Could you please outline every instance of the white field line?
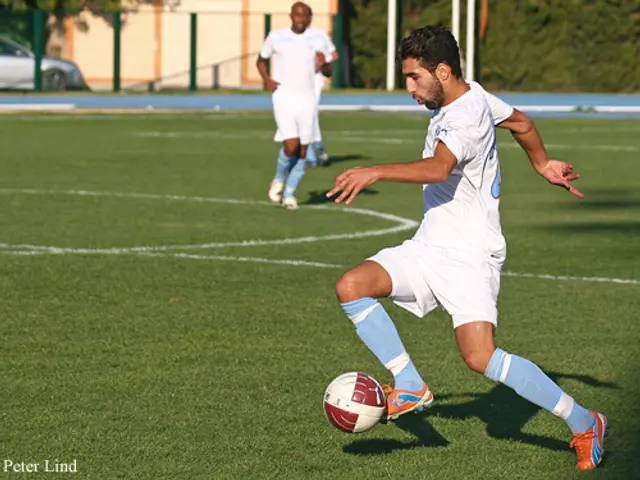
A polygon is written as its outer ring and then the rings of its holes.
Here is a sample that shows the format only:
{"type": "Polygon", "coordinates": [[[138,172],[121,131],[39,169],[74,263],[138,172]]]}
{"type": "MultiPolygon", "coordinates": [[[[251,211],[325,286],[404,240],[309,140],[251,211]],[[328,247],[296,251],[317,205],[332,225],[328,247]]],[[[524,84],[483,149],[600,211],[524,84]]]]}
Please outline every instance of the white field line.
{"type": "MultiPolygon", "coordinates": [[[[415,228],[418,223],[413,220],[370,210],[347,207],[335,208],[320,205],[303,207],[309,209],[337,211],[371,216],[400,223],[395,227],[387,229],[320,236],[313,236],[274,240],[250,240],[239,242],[226,242],[195,245],[161,246],[152,246],[100,249],[84,249],[22,244],[18,245],[0,243],[0,249],[5,255],[34,256],[48,254],[131,255],[164,258],[175,258],[208,261],[224,261],[284,265],[298,267],[327,268],[343,269],[348,267],[343,265],[292,259],[282,259],[178,253],[160,253],[172,250],[242,246],[280,245],[295,243],[307,243],[328,240],[358,238],[380,235],[415,228]]],[[[51,190],[23,189],[0,189],[0,193],[16,193],[46,195],[58,194],[105,197],[156,199],[250,205],[271,205],[267,202],[209,197],[192,197],[177,195],[108,192],[78,190],[57,191],[51,190]]],[[[506,277],[527,278],[561,281],[575,281],[619,284],[640,285],[640,279],[631,279],[604,277],[570,276],[503,271],[502,275],[506,277]]]]}
{"type": "MultiPolygon", "coordinates": [[[[306,267],[336,269],[347,269],[347,265],[334,264],[290,259],[279,259],[255,257],[245,257],[176,253],[137,252],[123,252],[138,256],[162,258],[173,258],[208,261],[223,261],[247,263],[255,263],[281,265],[300,267],[306,267]]],[[[640,285],[640,279],[631,279],[607,277],[569,276],[559,275],[526,273],[507,271],[503,271],[501,276],[508,277],[538,279],[560,281],[573,281],[603,283],[635,285],[640,285]]],[[[20,255],[29,256],[46,254],[55,252],[38,251],[6,250],[3,253],[11,255],[20,255]]],[[[97,250],[89,251],[85,253],[102,253],[97,250]]]]}
{"type": "Polygon", "coordinates": [[[23,244],[14,244],[0,243],[0,249],[8,249],[46,252],[53,254],[93,254],[116,255],[135,253],[160,252],[186,250],[199,250],[220,248],[278,246],[340,240],[349,240],[381,236],[401,232],[418,226],[413,224],[406,223],[397,226],[384,229],[371,230],[349,233],[287,238],[268,240],[255,239],[230,242],[215,242],[199,244],[175,245],[164,245],[156,246],[148,245],[117,248],[104,248],[92,249],[23,244]]]}
{"type": "Polygon", "coordinates": [[[573,127],[557,128],[542,131],[545,133],[550,134],[553,133],[607,133],[640,132],[640,126],[632,126],[625,123],[625,125],[618,126],[604,127],[573,127]]]}
{"type": "Polygon", "coordinates": [[[271,206],[271,202],[263,201],[209,197],[160,194],[137,193],[81,190],[57,190],[0,188],[0,193],[12,193],[38,195],[61,195],[80,196],[99,197],[122,198],[138,199],[161,200],[184,201],[203,203],[217,203],[247,205],[256,205],[271,206]]]}
{"type": "MultiPolygon", "coordinates": [[[[0,115],[0,121],[20,122],[43,121],[59,121],[116,120],[131,119],[140,120],[165,120],[174,121],[178,116],[182,119],[212,120],[245,119],[249,120],[266,119],[273,119],[272,112],[211,112],[207,113],[199,112],[167,112],[149,113],[138,110],[124,113],[119,111],[113,112],[106,110],[101,113],[87,113],[77,110],[66,113],[50,113],[40,114],[36,113],[4,115],[0,115]]],[[[542,133],[564,133],[609,132],[613,133],[622,132],[640,132],[640,128],[625,122],[634,122],[638,120],[624,120],[626,125],[603,127],[562,127],[546,130],[542,133]]],[[[348,134],[365,136],[372,135],[381,135],[397,133],[409,133],[405,130],[386,130],[380,131],[372,130],[340,131],[327,130],[326,134],[331,136],[343,134],[348,134]]],[[[411,114],[405,115],[404,119],[413,120],[425,123],[425,134],[428,121],[428,111],[424,116],[411,114]]]]}
{"type": "MultiPolygon", "coordinates": [[[[207,131],[185,132],[172,131],[164,132],[158,131],[134,132],[129,134],[138,137],[181,139],[206,138],[225,140],[236,140],[259,139],[266,140],[273,139],[273,132],[264,130],[254,130],[250,132],[238,133],[207,131]]],[[[368,132],[364,131],[348,131],[336,132],[332,138],[334,142],[397,144],[403,144],[420,145],[420,140],[388,136],[378,136],[376,131],[368,132]],[[353,134],[357,132],[362,132],[361,136],[353,134]]],[[[640,146],[628,145],[584,144],[563,144],[545,143],[546,148],[557,150],[583,150],[636,152],[640,150],[640,146]]],[[[500,142],[499,148],[516,149],[522,148],[517,144],[500,142]]],[[[394,131],[385,131],[387,135],[394,131]]]]}
{"type": "Polygon", "coordinates": [[[563,281],[579,281],[603,283],[628,284],[635,285],[640,285],[640,279],[635,279],[616,278],[608,277],[596,277],[574,276],[568,276],[544,274],[521,273],[519,272],[503,271],[501,276],[524,278],[545,279],[563,281]]]}
{"type": "MultiPolygon", "coordinates": [[[[296,260],[272,259],[267,258],[253,257],[219,256],[199,255],[182,254],[178,253],[174,254],[161,254],[151,253],[140,255],[159,257],[173,257],[198,260],[211,260],[260,263],[296,266],[306,266],[320,268],[326,268],[347,269],[347,265],[332,264],[316,262],[311,262],[296,260]]],[[[503,271],[501,275],[507,277],[540,279],[562,281],[574,281],[621,284],[640,285],[640,279],[631,279],[604,277],[564,276],[545,274],[524,273],[508,271],[503,271]]]]}
{"type": "Polygon", "coordinates": [[[142,113],[139,111],[134,111],[127,113],[114,113],[107,111],[100,113],[85,113],[77,110],[68,113],[34,114],[22,114],[18,113],[10,115],[0,115],[0,121],[22,122],[57,121],[112,120],[121,120],[126,119],[138,121],[139,120],[167,120],[174,121],[178,119],[214,120],[245,119],[252,120],[273,118],[273,114],[266,112],[264,114],[254,113],[249,113],[245,114],[241,113],[236,114],[227,112],[215,113],[187,113],[183,112],[169,113],[142,113]]]}
{"type": "MultiPolygon", "coordinates": [[[[626,145],[600,145],[578,144],[561,144],[545,143],[545,148],[556,150],[563,150],[612,151],[635,152],[640,151],[640,146],[626,145]]],[[[378,137],[352,136],[342,138],[338,137],[334,137],[332,142],[343,141],[359,143],[372,143],[395,144],[409,144],[420,145],[420,143],[413,139],[407,139],[388,137],[378,137]]],[[[516,143],[507,143],[501,142],[498,149],[520,149],[521,147],[516,143]]]]}
{"type": "Polygon", "coordinates": [[[177,253],[142,253],[136,255],[150,257],[173,258],[199,260],[222,261],[228,261],[246,263],[257,263],[283,265],[301,267],[328,268],[345,268],[341,265],[299,260],[277,259],[273,259],[254,257],[248,257],[226,256],[177,253]]]}
{"type": "MultiPolygon", "coordinates": [[[[370,216],[395,223],[396,225],[388,228],[330,235],[295,237],[268,240],[256,239],[228,242],[217,242],[183,245],[148,245],[131,247],[90,249],[40,245],[0,243],[0,249],[14,250],[24,250],[34,252],[44,252],[52,254],[93,254],[116,255],[132,253],[143,253],[185,250],[282,245],[310,243],[324,241],[356,239],[386,235],[417,228],[419,223],[414,220],[366,209],[347,207],[333,207],[322,205],[304,206],[300,208],[370,216]]],[[[37,195],[64,195],[143,199],[218,203],[241,205],[256,205],[274,207],[268,202],[247,200],[207,197],[134,193],[107,192],[80,190],[55,191],[51,190],[24,189],[0,189],[0,193],[15,193],[37,195]]]]}
{"type": "MultiPolygon", "coordinates": [[[[559,144],[545,143],[546,148],[557,150],[585,150],[590,151],[594,150],[599,151],[614,151],[635,152],[640,151],[640,146],[626,145],[593,145],[585,144],[581,145],[563,144],[559,144]]],[[[512,143],[503,144],[499,144],[499,148],[521,149],[521,148],[518,144],[512,143]]]]}
{"type": "MultiPolygon", "coordinates": [[[[224,261],[246,263],[255,263],[304,267],[335,269],[347,269],[347,265],[334,264],[290,259],[279,259],[255,257],[245,257],[176,253],[138,252],[124,252],[139,256],[161,258],[174,258],[205,261],[224,261]]],[[[507,271],[503,271],[502,276],[507,277],[537,279],[559,281],[572,281],[602,283],[636,285],[640,285],[640,280],[610,277],[566,276],[543,274],[526,273],[507,271]]],[[[34,251],[27,251],[7,250],[2,253],[13,255],[20,255],[29,256],[46,254],[54,252],[34,251]]],[[[86,253],[102,253],[97,251],[89,251],[86,253]]]]}
{"type": "MultiPolygon", "coordinates": [[[[545,148],[556,150],[563,150],[612,151],[635,152],[640,151],[640,146],[626,145],[600,145],[578,144],[561,144],[545,143],[545,148]]],[[[361,143],[405,144],[421,145],[414,140],[388,137],[363,137],[353,136],[343,138],[337,137],[332,140],[333,142],[342,141],[361,143]]],[[[505,143],[503,142],[499,144],[499,149],[520,149],[521,147],[516,143],[505,143]]]]}
{"type": "MultiPolygon", "coordinates": [[[[320,268],[328,268],[345,269],[350,266],[315,262],[309,262],[297,260],[271,259],[267,258],[253,257],[217,256],[200,255],[178,254],[159,254],[152,253],[141,255],[159,257],[173,257],[198,260],[218,260],[225,261],[248,262],[296,266],[306,266],[320,268]]],[[[501,275],[507,277],[539,279],[561,281],[574,281],[604,283],[640,285],[640,280],[636,279],[631,279],[604,277],[568,276],[564,276],[545,274],[524,273],[508,271],[503,271],[501,275]]]]}
{"type": "Polygon", "coordinates": [[[261,139],[266,139],[273,138],[276,132],[271,132],[264,130],[251,130],[253,131],[242,133],[208,131],[192,131],[188,132],[172,131],[153,131],[135,132],[128,134],[136,137],[149,138],[178,139],[189,139],[200,138],[211,139],[234,140],[261,139]]]}
{"type": "Polygon", "coordinates": [[[0,103],[0,111],[10,112],[47,111],[70,111],[74,109],[75,105],[70,103],[50,104],[22,104],[18,103],[16,104],[0,103]]]}
{"type": "MultiPolygon", "coordinates": [[[[346,140],[358,142],[369,143],[412,144],[421,144],[414,138],[406,138],[413,133],[405,130],[390,130],[386,131],[376,130],[368,131],[364,130],[338,131],[333,140],[341,139],[341,137],[346,137],[346,140]]],[[[629,151],[631,152],[640,151],[640,146],[630,145],[617,145],[563,144],[545,143],[547,148],[562,150],[590,150],[613,151],[629,151]]],[[[499,148],[519,149],[521,148],[516,142],[500,142],[499,148]]],[[[624,130],[625,131],[640,131],[640,129],[624,130]]],[[[613,129],[610,131],[623,131],[613,129]]]]}
{"type": "MultiPolygon", "coordinates": [[[[328,135],[365,136],[373,135],[374,136],[396,136],[405,137],[417,134],[422,137],[426,134],[426,130],[429,122],[425,119],[423,132],[417,127],[410,129],[393,129],[379,130],[369,129],[347,130],[334,130],[324,129],[328,135]]],[[[615,127],[580,127],[548,128],[541,131],[545,135],[549,135],[559,133],[615,133],[640,132],[640,122],[636,125],[630,125],[626,124],[615,127]]]]}

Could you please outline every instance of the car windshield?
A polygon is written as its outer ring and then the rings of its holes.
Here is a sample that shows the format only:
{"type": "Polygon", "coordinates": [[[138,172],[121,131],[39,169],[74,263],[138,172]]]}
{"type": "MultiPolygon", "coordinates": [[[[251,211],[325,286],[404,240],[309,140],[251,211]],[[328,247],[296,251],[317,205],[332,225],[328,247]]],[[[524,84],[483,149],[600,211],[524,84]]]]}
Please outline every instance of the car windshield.
{"type": "Polygon", "coordinates": [[[4,38],[0,38],[0,55],[7,56],[13,56],[30,57],[31,53],[28,49],[10,40],[4,38]]]}

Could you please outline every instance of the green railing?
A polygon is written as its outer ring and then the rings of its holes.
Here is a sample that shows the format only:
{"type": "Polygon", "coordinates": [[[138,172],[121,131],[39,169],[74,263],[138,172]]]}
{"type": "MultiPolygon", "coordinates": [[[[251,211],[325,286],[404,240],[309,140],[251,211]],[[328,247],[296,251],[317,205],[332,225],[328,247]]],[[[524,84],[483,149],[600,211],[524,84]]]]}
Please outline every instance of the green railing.
{"type": "MultiPolygon", "coordinates": [[[[239,13],[234,14],[210,12],[196,13],[163,11],[161,20],[150,15],[157,15],[157,11],[65,12],[51,12],[38,9],[14,11],[0,9],[0,37],[8,38],[32,51],[32,71],[29,75],[32,80],[33,89],[38,92],[50,88],[42,74],[49,64],[45,52],[47,43],[56,27],[67,43],[70,28],[77,37],[64,48],[72,50],[81,47],[82,59],[60,52],[59,56],[63,59],[77,62],[81,71],[92,80],[93,75],[84,71],[82,60],[91,60],[93,66],[99,64],[98,88],[115,92],[144,88],[151,90],[163,89],[163,83],[180,84],[182,89],[192,91],[201,89],[240,88],[247,85],[232,85],[222,79],[223,75],[238,77],[252,77],[249,81],[254,88],[259,88],[254,70],[254,63],[248,59],[257,55],[258,45],[268,34],[272,28],[281,27],[288,21],[286,14],[254,13],[249,14],[239,13]],[[170,38],[162,47],[175,52],[176,48],[168,43],[173,42],[184,46],[180,53],[172,54],[171,61],[177,57],[181,60],[171,62],[185,67],[172,69],[168,67],[142,75],[145,79],[133,77],[127,73],[127,65],[131,71],[131,53],[141,49],[138,41],[132,42],[131,37],[124,38],[137,18],[149,25],[166,21],[168,25],[180,24],[180,38],[170,38]],[[211,57],[217,46],[203,43],[202,38],[211,38],[212,19],[240,26],[242,32],[234,30],[232,35],[236,44],[242,43],[243,54],[224,58],[213,63],[202,61],[203,55],[211,57]],[[95,53],[88,56],[86,52],[92,51],[96,24],[101,29],[100,45],[95,45],[95,53]],[[85,27],[89,32],[82,32],[79,25],[86,21],[92,21],[92,27],[85,27]],[[255,33],[256,27],[265,29],[258,38],[255,33]],[[126,54],[129,62],[122,62],[126,54]],[[182,64],[183,58],[189,61],[182,64]],[[108,30],[103,29],[106,23],[108,30]]],[[[318,22],[332,30],[333,40],[340,54],[344,40],[343,15],[319,17],[318,22]]],[[[334,66],[334,72],[331,82],[332,88],[341,88],[344,84],[340,60],[334,66]]],[[[156,45],[158,41],[148,35],[141,41],[147,46],[145,51],[162,48],[156,45]]],[[[170,55],[162,50],[154,55],[170,55]]],[[[142,60],[147,61],[150,54],[146,53],[142,60]]],[[[17,85],[28,84],[28,80],[17,85]]]]}

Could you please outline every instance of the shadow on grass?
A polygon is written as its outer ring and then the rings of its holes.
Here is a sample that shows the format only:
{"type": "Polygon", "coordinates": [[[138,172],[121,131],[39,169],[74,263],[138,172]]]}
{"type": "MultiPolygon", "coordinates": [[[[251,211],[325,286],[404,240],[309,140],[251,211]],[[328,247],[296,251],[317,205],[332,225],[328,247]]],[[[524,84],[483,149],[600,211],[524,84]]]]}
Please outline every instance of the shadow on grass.
{"type": "MultiPolygon", "coordinates": [[[[575,210],[595,210],[604,209],[608,210],[633,209],[640,209],[640,192],[636,189],[622,188],[618,189],[608,188],[591,188],[583,192],[586,198],[576,201],[574,197],[569,201],[565,201],[561,206],[575,210]]],[[[576,184],[578,189],[580,189],[577,183],[576,184]]]]}
{"type": "Polygon", "coordinates": [[[349,154],[347,155],[335,155],[337,156],[331,155],[330,158],[330,162],[329,167],[334,164],[358,160],[370,160],[372,157],[358,154],[349,154]]]}
{"type": "MultiPolygon", "coordinates": [[[[330,190],[325,190],[323,191],[313,191],[309,193],[309,199],[303,204],[308,205],[316,205],[333,202],[336,197],[328,198],[327,199],[326,194],[330,190]]],[[[357,195],[376,195],[380,192],[372,188],[365,188],[357,195]]]]}
{"type": "MultiPolygon", "coordinates": [[[[397,427],[417,437],[412,441],[405,441],[386,439],[369,439],[357,440],[343,447],[345,453],[364,455],[385,454],[400,450],[411,449],[421,447],[445,447],[450,444],[446,439],[439,434],[429,423],[425,415],[418,415],[408,414],[398,419],[395,423],[397,427]]],[[[386,427],[392,429],[392,425],[386,427]]]]}
{"type": "Polygon", "coordinates": [[[557,225],[549,225],[541,226],[540,229],[545,231],[575,234],[617,234],[630,236],[634,235],[636,236],[640,234],[640,221],[607,221],[572,223],[557,225]]]}
{"type": "Polygon", "coordinates": [[[596,188],[583,192],[586,198],[579,200],[567,195],[564,201],[556,203],[554,207],[570,210],[576,214],[571,220],[556,224],[552,223],[539,226],[538,228],[548,232],[584,235],[591,234],[609,234],[630,236],[636,236],[640,234],[640,193],[637,189],[622,188],[618,189],[612,188],[596,188]],[[589,220],[580,219],[581,213],[590,214],[589,220]],[[598,218],[593,218],[594,213],[598,213],[598,218]],[[621,219],[620,214],[625,215],[621,219]]]}
{"type": "MultiPolygon", "coordinates": [[[[450,443],[427,422],[429,417],[437,417],[452,420],[464,420],[475,417],[484,422],[489,436],[496,439],[520,442],[556,451],[568,450],[568,438],[562,440],[545,436],[524,433],[522,429],[541,408],[521,398],[511,388],[498,384],[487,393],[465,393],[453,395],[436,395],[434,406],[422,415],[405,415],[396,422],[397,427],[415,436],[415,441],[404,442],[395,440],[373,439],[357,440],[347,445],[342,449],[347,453],[365,455],[390,453],[398,450],[422,447],[445,447],[450,443]],[[463,398],[470,399],[459,403],[440,405],[438,402],[463,398]]],[[[620,389],[615,383],[600,381],[588,375],[568,374],[547,371],[548,376],[556,382],[560,379],[573,379],[594,387],[614,389],[620,389]]]]}

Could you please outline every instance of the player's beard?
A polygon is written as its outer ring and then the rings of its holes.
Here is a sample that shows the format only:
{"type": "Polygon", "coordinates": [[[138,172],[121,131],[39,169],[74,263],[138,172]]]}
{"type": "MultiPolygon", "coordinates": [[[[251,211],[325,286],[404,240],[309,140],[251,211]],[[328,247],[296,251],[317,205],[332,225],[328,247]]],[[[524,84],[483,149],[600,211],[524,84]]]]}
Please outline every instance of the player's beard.
{"type": "Polygon", "coordinates": [[[431,110],[435,110],[441,108],[444,102],[444,90],[442,84],[438,78],[435,78],[435,82],[433,86],[429,89],[425,97],[424,104],[427,109],[431,110]]]}

